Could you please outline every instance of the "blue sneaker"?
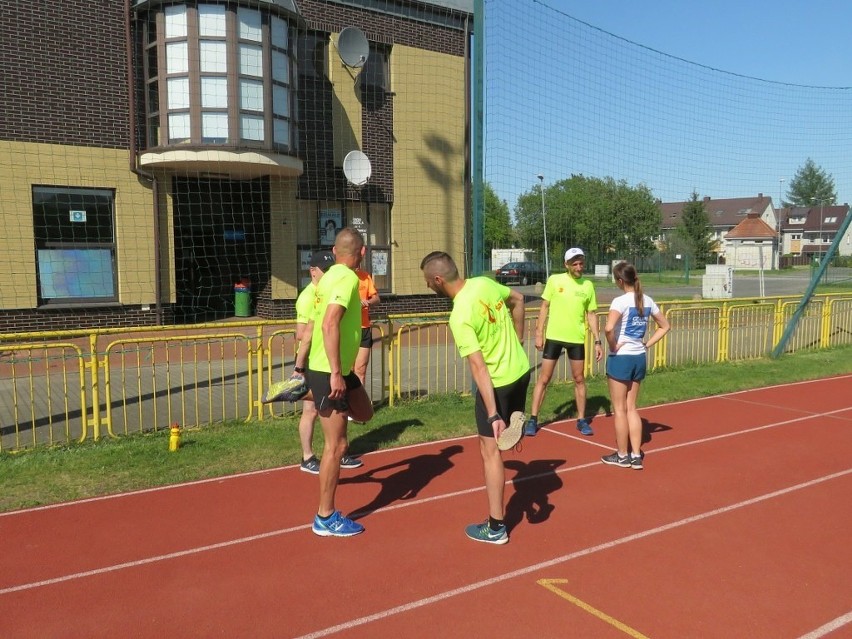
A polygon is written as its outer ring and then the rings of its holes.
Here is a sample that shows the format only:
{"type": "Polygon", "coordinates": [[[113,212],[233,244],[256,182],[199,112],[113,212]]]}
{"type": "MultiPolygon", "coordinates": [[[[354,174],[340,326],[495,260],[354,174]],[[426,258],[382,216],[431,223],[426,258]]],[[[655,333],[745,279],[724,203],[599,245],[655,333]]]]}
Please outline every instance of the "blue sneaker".
{"type": "Polygon", "coordinates": [[[585,436],[593,436],[593,431],[588,421],[584,418],[578,418],[576,426],[579,432],[585,436]]]}
{"type": "Polygon", "coordinates": [[[472,524],[466,527],[465,532],[468,537],[473,540],[488,543],[501,545],[508,543],[509,538],[505,524],[497,530],[492,530],[487,520],[481,524],[472,524]]]}
{"type": "Polygon", "coordinates": [[[340,467],[346,469],[354,469],[363,466],[363,462],[359,459],[348,455],[344,455],[341,459],[340,463],[340,467]]]}
{"type": "Polygon", "coordinates": [[[317,514],[313,522],[312,530],[316,535],[323,536],[348,537],[362,533],[365,529],[363,526],[344,516],[339,511],[335,511],[325,522],[317,514]]]}
{"type": "Polygon", "coordinates": [[[531,416],[526,422],[524,428],[524,437],[533,437],[536,435],[539,428],[537,422],[537,418],[531,416]]]}
{"type": "Polygon", "coordinates": [[[307,460],[303,460],[300,465],[300,470],[311,474],[318,475],[320,468],[320,463],[316,456],[312,456],[307,460]]]}

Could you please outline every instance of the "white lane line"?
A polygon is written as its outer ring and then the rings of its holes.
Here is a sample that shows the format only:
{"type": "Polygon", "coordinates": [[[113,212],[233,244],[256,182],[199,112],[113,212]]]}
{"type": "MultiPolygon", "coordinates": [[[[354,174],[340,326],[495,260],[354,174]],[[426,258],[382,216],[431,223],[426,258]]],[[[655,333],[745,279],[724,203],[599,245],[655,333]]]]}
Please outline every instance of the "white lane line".
{"type": "MultiPolygon", "coordinates": [[[[834,417],[838,414],[850,411],[849,407],[819,413],[809,412],[803,415],[785,420],[751,428],[684,442],[654,449],[647,454],[651,454],[701,443],[742,435],[767,429],[822,417],[834,417]]],[[[543,429],[552,434],[600,447],[611,451],[614,446],[594,442],[585,437],[576,436],[570,433],[565,433],[544,427],[543,429]]]]}
{"type": "Polygon", "coordinates": [[[568,562],[572,560],[606,550],[726,513],[804,489],[851,474],[852,468],[845,470],[723,507],[685,518],[670,523],[577,551],[461,587],[355,619],[301,636],[295,639],[316,639],[381,620],[487,587],[512,579],[568,562]]]}
{"type": "MultiPolygon", "coordinates": [[[[41,581],[0,589],[0,595],[105,573],[222,548],[307,529],[311,524],[275,530],[265,533],[163,555],[72,574],[41,581]]],[[[801,417],[757,427],[672,445],[650,451],[649,455],[684,447],[768,429],[835,413],[845,409],[840,409],[822,414],[801,417]]],[[[387,512],[422,504],[485,491],[483,485],[469,488],[415,500],[401,502],[367,513],[354,513],[358,516],[387,512]]],[[[598,460],[554,471],[558,474],[577,471],[594,467],[601,467],[598,460]]],[[[552,470],[519,479],[514,478],[506,481],[506,485],[516,482],[530,481],[550,475],[552,470]]]]}
{"type": "MultiPolygon", "coordinates": [[[[246,472],[220,477],[198,480],[119,493],[88,498],[12,511],[0,512],[0,518],[30,514],[39,511],[73,507],[94,502],[125,498],[148,493],[171,490],[198,485],[228,481],[253,476],[279,472],[297,468],[298,464],[286,466],[246,472]]],[[[852,375],[840,375],[833,377],[780,384],[764,387],[683,400],[643,407],[642,411],[715,399],[732,397],[738,395],[757,392],[769,389],[783,388],[807,384],[814,384],[842,379],[852,378],[852,375]]],[[[476,438],[476,434],[437,441],[427,442],[392,448],[378,450],[367,454],[373,455],[423,447],[446,442],[459,441],[476,438]]],[[[585,438],[577,437],[576,439],[599,445],[585,438]]]]}
{"type": "Polygon", "coordinates": [[[843,408],[819,413],[815,413],[755,427],[708,437],[696,440],[674,444],[649,451],[648,454],[656,453],[675,449],[696,444],[708,442],[751,433],[814,419],[824,417],[832,417],[838,413],[849,411],[849,408],[843,408]]]}
{"type": "MultiPolygon", "coordinates": [[[[260,475],[264,475],[299,468],[299,464],[239,473],[225,476],[191,481],[113,494],[80,499],[74,501],[43,505],[15,511],[0,512],[0,518],[25,515],[40,511],[77,506],[89,503],[119,499],[146,494],[213,483],[223,483],[231,480],[260,475]]],[[[444,440],[418,443],[394,448],[383,449],[371,452],[371,456],[376,454],[434,445],[475,438],[478,435],[469,435],[444,440]]]]}
{"type": "Polygon", "coordinates": [[[841,616],[807,634],[799,638],[801,639],[818,639],[852,622],[852,610],[844,615],[841,616]]]}
{"type": "Polygon", "coordinates": [[[311,528],[309,524],[268,532],[218,543],[128,562],[82,572],[75,573],[31,583],[0,589],[0,596],[7,594],[53,585],[69,581],[103,574],[196,554],[265,539],[311,528]]]}

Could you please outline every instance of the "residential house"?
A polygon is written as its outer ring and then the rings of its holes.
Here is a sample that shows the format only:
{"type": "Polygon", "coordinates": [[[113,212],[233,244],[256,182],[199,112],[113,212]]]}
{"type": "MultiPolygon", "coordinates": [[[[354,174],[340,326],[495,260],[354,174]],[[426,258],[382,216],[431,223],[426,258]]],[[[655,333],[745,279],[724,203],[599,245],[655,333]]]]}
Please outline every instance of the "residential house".
{"type": "Polygon", "coordinates": [[[757,212],[750,212],[741,222],[725,235],[726,249],[725,264],[739,270],[768,270],[773,268],[775,264],[775,251],[777,244],[777,231],[764,221],[757,212]]]}
{"type": "MultiPolygon", "coordinates": [[[[781,218],[782,252],[784,255],[805,256],[809,258],[818,258],[827,252],[846,218],[850,213],[849,204],[837,205],[801,207],[790,207],[780,210],[781,218]]],[[[843,256],[852,255],[852,225],[846,231],[838,247],[837,254],[843,256]]]]}
{"type": "MultiPolygon", "coordinates": [[[[771,228],[777,229],[776,211],[771,198],[758,193],[757,197],[714,199],[706,195],[702,201],[707,212],[714,239],[718,246],[717,253],[719,258],[728,263],[729,244],[728,235],[734,228],[753,214],[771,228]]],[[[667,238],[678,225],[687,201],[659,203],[662,215],[662,239],[667,238]]],[[[772,265],[777,265],[777,242],[773,242],[768,247],[772,265]]]]}

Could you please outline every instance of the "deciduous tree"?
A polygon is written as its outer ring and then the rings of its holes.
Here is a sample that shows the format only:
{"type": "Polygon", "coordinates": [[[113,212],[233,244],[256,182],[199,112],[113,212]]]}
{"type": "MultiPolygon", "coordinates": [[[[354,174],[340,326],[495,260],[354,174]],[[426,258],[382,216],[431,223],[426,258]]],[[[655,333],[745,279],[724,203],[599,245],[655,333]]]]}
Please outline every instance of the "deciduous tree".
{"type": "MultiPolygon", "coordinates": [[[[568,247],[577,246],[584,249],[589,263],[608,263],[609,259],[620,258],[635,259],[653,252],[652,238],[659,234],[661,222],[660,211],[650,190],[644,185],[630,187],[626,182],[607,177],[602,179],[574,175],[544,188],[546,223],[551,264],[562,264],[562,256],[568,247]]],[[[524,247],[543,251],[543,227],[540,185],[536,185],[528,192],[521,194],[515,207],[516,229],[519,238],[524,247]]]]}

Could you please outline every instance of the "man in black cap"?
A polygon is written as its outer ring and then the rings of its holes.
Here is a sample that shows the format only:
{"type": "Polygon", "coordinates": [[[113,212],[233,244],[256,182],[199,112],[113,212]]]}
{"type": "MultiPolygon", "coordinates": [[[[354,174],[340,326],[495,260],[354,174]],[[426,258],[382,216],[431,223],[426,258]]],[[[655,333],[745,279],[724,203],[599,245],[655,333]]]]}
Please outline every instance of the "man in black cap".
{"type": "MultiPolygon", "coordinates": [[[[310,261],[310,270],[311,281],[300,294],[296,302],[296,341],[301,345],[303,338],[307,338],[304,347],[309,347],[310,335],[306,333],[307,325],[313,317],[316,298],[315,292],[316,286],[324,274],[326,270],[335,264],[335,258],[331,250],[313,251],[310,261]]],[[[313,453],[312,445],[314,425],[318,412],[313,399],[305,399],[302,404],[302,410],[299,426],[299,432],[302,451],[302,461],[300,467],[302,471],[313,474],[319,474],[320,461],[313,453]]],[[[340,464],[342,468],[357,468],[363,465],[362,461],[347,454],[342,457],[340,464]]]]}

